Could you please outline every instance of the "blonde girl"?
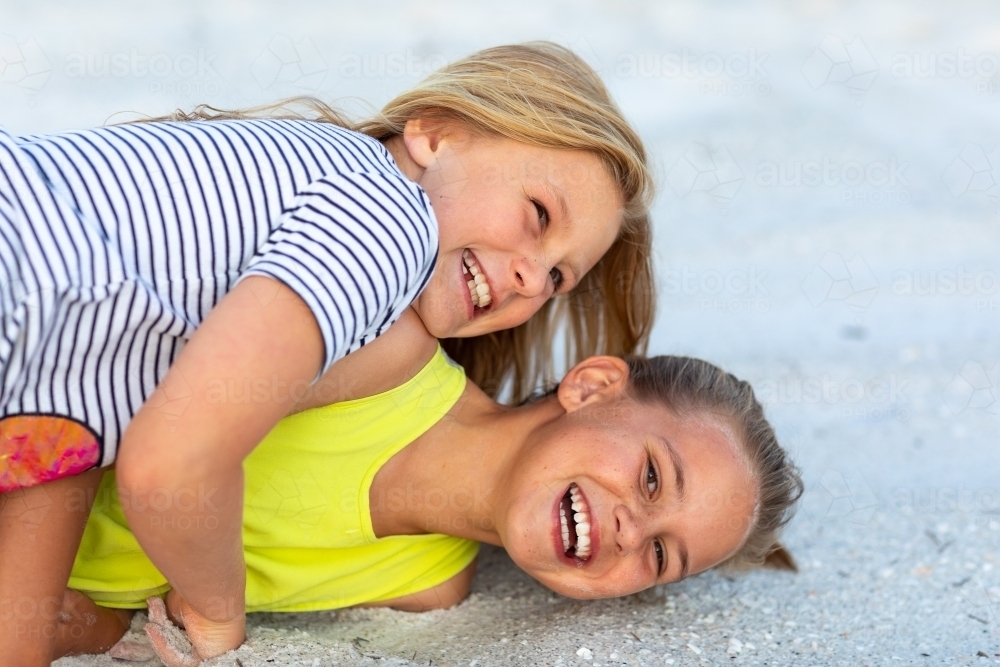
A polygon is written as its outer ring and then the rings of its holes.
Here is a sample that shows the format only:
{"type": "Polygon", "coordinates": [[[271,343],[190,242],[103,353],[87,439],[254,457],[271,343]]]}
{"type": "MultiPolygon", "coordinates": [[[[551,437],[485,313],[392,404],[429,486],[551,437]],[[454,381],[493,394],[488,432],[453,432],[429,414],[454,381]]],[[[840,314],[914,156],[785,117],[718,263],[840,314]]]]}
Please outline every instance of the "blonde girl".
{"type": "MultiPolygon", "coordinates": [[[[0,601],[27,601],[38,613],[0,622],[1,664],[47,665],[57,621],[48,608],[58,604],[89,508],[70,509],[69,495],[97,487],[101,469],[116,462],[119,493],[133,499],[126,514],[140,545],[186,603],[185,618],[199,618],[196,642],[205,658],[233,648],[244,639],[245,567],[240,534],[244,459],[294,404],[323,405],[338,360],[377,338],[409,307],[492,395],[507,383],[515,399],[550,373],[551,332],[565,324],[573,360],[597,351],[625,354],[642,349],[653,317],[647,208],[651,189],[642,146],[591,69],[573,54],[550,43],[487,49],[450,65],[394,100],[374,119],[353,125],[317,103],[307,115],[277,108],[244,114],[202,110],[165,120],[38,137],[0,136],[0,371],[0,491],[0,601]]],[[[412,375],[413,358],[400,348],[384,356],[377,374],[345,380],[375,387],[412,375]]]]}

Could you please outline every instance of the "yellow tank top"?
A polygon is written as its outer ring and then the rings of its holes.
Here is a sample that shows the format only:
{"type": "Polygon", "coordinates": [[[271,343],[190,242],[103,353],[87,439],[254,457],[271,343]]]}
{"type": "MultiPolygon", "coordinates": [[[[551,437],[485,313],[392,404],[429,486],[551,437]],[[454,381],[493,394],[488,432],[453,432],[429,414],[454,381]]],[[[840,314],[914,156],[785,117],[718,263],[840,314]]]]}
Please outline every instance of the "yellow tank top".
{"type": "MultiPolygon", "coordinates": [[[[375,396],[308,410],[282,419],[244,462],[245,492],[243,536],[247,571],[247,611],[307,611],[338,608],[395,598],[440,585],[463,570],[477,556],[478,542],[437,534],[375,537],[371,521],[368,491],[379,468],[443,417],[462,394],[466,382],[463,370],[449,360],[440,349],[416,376],[401,386],[375,396]]],[[[147,597],[165,592],[170,585],[147,558],[127,526],[117,494],[113,470],[108,472],[101,483],[68,584],[106,607],[143,608],[147,597]]],[[[193,497],[178,499],[193,505],[206,499],[193,497]]]]}

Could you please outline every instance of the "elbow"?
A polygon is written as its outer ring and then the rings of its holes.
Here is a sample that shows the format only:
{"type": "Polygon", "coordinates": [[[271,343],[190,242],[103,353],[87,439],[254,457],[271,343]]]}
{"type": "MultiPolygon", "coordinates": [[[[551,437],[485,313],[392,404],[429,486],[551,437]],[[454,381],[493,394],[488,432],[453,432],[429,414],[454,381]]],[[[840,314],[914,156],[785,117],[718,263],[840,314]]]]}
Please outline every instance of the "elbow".
{"type": "Polygon", "coordinates": [[[178,452],[170,452],[168,448],[146,447],[137,447],[137,443],[130,443],[123,439],[121,452],[116,463],[116,481],[123,509],[127,517],[131,518],[139,508],[158,510],[176,504],[163,502],[165,498],[173,499],[185,496],[185,489],[196,488],[199,482],[205,480],[208,472],[202,462],[196,462],[178,452]]]}

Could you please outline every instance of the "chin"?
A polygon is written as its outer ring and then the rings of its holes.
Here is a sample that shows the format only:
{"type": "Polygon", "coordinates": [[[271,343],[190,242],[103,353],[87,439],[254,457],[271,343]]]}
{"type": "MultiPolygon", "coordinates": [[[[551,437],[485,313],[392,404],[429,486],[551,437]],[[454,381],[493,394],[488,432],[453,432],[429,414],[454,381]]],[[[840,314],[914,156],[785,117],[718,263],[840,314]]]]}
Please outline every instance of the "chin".
{"type": "Polygon", "coordinates": [[[590,600],[620,596],[597,592],[588,586],[580,585],[575,585],[562,581],[548,581],[544,578],[534,577],[538,582],[550,590],[560,595],[574,599],[581,600],[590,600]]]}

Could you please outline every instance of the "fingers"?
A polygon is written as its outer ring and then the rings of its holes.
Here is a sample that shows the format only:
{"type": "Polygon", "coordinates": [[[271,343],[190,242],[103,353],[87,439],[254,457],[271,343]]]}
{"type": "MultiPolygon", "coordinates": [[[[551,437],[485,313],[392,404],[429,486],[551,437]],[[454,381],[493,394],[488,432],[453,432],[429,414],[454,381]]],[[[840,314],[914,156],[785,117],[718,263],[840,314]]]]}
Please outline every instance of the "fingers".
{"type": "Polygon", "coordinates": [[[159,625],[162,625],[168,621],[166,607],[163,600],[158,597],[151,597],[147,599],[147,605],[149,612],[149,622],[159,625]]]}
{"type": "Polygon", "coordinates": [[[151,624],[146,625],[144,629],[147,636],[150,640],[157,657],[168,667],[197,667],[201,662],[193,653],[188,653],[176,646],[162,626],[151,624]]]}
{"type": "Polygon", "coordinates": [[[175,627],[168,618],[166,606],[160,597],[152,597],[147,600],[150,620],[143,629],[152,644],[154,652],[167,667],[196,667],[201,663],[201,659],[180,630],[175,627]]]}
{"type": "Polygon", "coordinates": [[[157,656],[156,652],[148,646],[136,641],[123,639],[118,642],[108,651],[108,655],[113,658],[129,661],[142,662],[151,660],[157,656]]]}

